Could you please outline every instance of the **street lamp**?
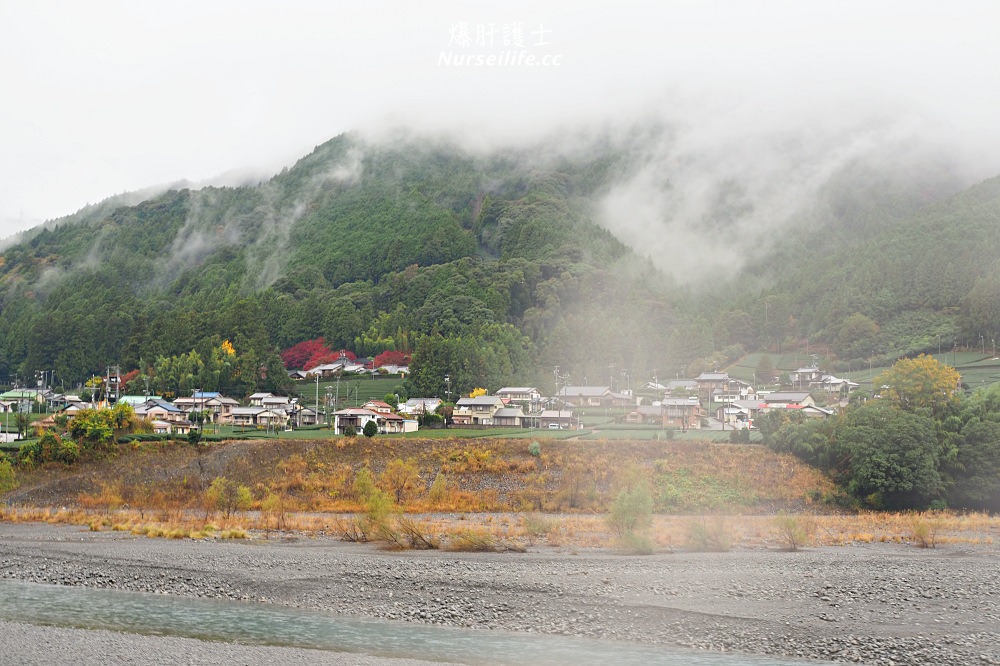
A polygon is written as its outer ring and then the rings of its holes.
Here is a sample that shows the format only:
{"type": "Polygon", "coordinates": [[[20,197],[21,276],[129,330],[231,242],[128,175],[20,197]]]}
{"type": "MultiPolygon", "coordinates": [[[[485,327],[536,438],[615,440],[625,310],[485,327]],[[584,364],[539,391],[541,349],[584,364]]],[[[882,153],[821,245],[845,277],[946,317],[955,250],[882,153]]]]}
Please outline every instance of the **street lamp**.
{"type": "Polygon", "coordinates": [[[451,380],[450,375],[445,375],[444,380],[446,384],[446,402],[450,402],[450,386],[451,380]]]}

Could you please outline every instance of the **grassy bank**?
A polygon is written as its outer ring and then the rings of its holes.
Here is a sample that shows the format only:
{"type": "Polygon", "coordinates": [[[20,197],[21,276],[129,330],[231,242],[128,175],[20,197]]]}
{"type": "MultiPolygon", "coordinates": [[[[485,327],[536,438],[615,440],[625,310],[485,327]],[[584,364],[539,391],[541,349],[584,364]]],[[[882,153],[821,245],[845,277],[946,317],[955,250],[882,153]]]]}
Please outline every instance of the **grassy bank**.
{"type": "Polygon", "coordinates": [[[359,516],[390,515],[396,537],[419,534],[441,543],[451,539],[479,548],[486,537],[529,545],[536,541],[575,547],[614,546],[617,538],[606,519],[620,490],[639,477],[647,481],[655,513],[648,542],[656,549],[832,544],[878,541],[962,541],[991,544],[998,521],[979,515],[838,514],[828,503],[835,490],[829,480],[793,458],[776,454],[758,445],[735,445],[702,440],[646,441],[477,438],[358,438],[299,440],[280,439],[227,442],[198,447],[168,442],[136,443],[74,466],[53,463],[38,469],[17,471],[17,487],[4,494],[0,519],[78,523],[93,529],[114,529],[152,536],[183,538],[239,538],[276,530],[339,535],[366,541],[374,535],[359,533],[359,516]],[[372,509],[370,488],[381,489],[387,505],[372,509]],[[222,479],[234,492],[232,503],[221,501],[222,479]]]}

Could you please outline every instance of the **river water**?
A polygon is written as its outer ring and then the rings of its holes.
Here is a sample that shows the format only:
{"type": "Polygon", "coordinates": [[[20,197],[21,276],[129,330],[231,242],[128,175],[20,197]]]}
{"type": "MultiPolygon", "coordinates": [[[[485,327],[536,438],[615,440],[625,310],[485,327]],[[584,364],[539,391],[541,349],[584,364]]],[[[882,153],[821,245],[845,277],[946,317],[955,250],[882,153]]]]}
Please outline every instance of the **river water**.
{"type": "Polygon", "coordinates": [[[744,655],[712,653],[648,646],[625,642],[571,638],[555,636],[466,629],[340,616],[327,612],[289,608],[270,604],[216,600],[79,587],[49,585],[0,580],[0,619],[40,625],[109,630],[151,635],[166,635],[213,641],[306,648],[469,664],[572,664],[576,666],[630,665],[779,666],[803,661],[744,655]]]}

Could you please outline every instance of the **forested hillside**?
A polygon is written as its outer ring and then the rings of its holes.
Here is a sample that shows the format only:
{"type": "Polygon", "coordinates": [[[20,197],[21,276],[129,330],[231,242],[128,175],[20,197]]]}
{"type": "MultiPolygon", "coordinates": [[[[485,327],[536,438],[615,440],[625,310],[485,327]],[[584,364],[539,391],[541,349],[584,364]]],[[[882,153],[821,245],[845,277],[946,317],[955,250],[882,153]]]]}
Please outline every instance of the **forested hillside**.
{"type": "Polygon", "coordinates": [[[759,348],[827,345],[843,360],[918,351],[996,330],[1000,312],[997,223],[1000,181],[991,181],[948,199],[950,180],[920,181],[873,176],[857,167],[837,172],[823,191],[828,216],[795,220],[773,239],[719,235],[718,243],[763,248],[735,274],[682,285],[602,227],[598,201],[633,168],[634,144],[596,139],[588,148],[562,151],[556,144],[521,150],[467,151],[452,143],[403,136],[377,141],[342,134],[267,181],[241,187],[172,190],[137,202],[135,196],[113,198],[28,233],[0,255],[0,383],[50,370],[67,389],[115,364],[159,394],[187,394],[194,388],[239,394],[288,386],[279,351],[320,336],[331,349],[345,348],[372,355],[390,348],[413,351],[414,382],[421,393],[443,395],[445,373],[454,391],[528,383],[552,390],[557,365],[565,381],[622,384],[654,375],[675,376],[759,348]]]}

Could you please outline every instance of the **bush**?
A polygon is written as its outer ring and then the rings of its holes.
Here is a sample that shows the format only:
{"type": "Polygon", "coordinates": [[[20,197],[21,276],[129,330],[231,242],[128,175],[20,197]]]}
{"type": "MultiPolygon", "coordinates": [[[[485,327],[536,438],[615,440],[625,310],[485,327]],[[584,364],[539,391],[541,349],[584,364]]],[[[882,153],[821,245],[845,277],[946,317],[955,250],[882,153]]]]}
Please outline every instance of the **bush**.
{"type": "Polygon", "coordinates": [[[368,421],[365,425],[362,432],[364,436],[370,438],[376,436],[378,433],[378,424],[374,421],[368,421]]]}
{"type": "Polygon", "coordinates": [[[42,447],[38,440],[33,440],[22,443],[19,448],[18,457],[20,463],[26,467],[30,467],[36,464],[43,462],[41,459],[42,455],[42,447]]]}
{"type": "Polygon", "coordinates": [[[608,523],[618,536],[624,539],[651,526],[652,522],[653,499],[648,483],[642,481],[621,490],[618,494],[612,506],[608,519],[608,523]]]}
{"type": "Polygon", "coordinates": [[[428,492],[428,499],[432,506],[441,506],[448,498],[450,493],[447,478],[443,472],[439,472],[436,476],[428,492]]]}
{"type": "Polygon", "coordinates": [[[530,455],[535,457],[539,457],[541,453],[541,447],[539,441],[532,441],[528,447],[528,451],[530,455]]]}
{"type": "Polygon", "coordinates": [[[689,524],[688,535],[688,547],[693,550],[705,552],[725,552],[731,549],[732,535],[722,518],[717,518],[710,522],[703,516],[694,520],[689,524]]]}
{"type": "Polygon", "coordinates": [[[913,518],[911,524],[911,538],[915,545],[920,548],[936,548],[937,535],[940,525],[940,521],[936,519],[924,517],[918,515],[913,518]]]}
{"type": "Polygon", "coordinates": [[[352,425],[345,426],[343,434],[348,437],[356,437],[358,433],[356,428],[352,425]]]}
{"type": "Polygon", "coordinates": [[[216,477],[206,492],[205,497],[208,508],[221,511],[227,517],[238,511],[243,511],[249,509],[253,500],[250,489],[246,486],[238,485],[234,482],[223,477],[216,477]]]}
{"type": "Polygon", "coordinates": [[[0,493],[4,493],[17,488],[18,484],[16,473],[10,461],[5,457],[0,456],[0,493]]]}
{"type": "Polygon", "coordinates": [[[621,542],[626,551],[632,554],[639,555],[651,555],[654,551],[653,542],[647,534],[631,533],[622,537],[621,542]]]}
{"type": "Polygon", "coordinates": [[[56,454],[56,459],[67,464],[71,464],[78,460],[80,453],[79,446],[72,440],[67,438],[60,441],[58,450],[56,454]]]}
{"type": "Polygon", "coordinates": [[[774,518],[774,528],[778,538],[783,544],[786,550],[795,551],[807,544],[814,528],[809,519],[802,517],[784,514],[780,514],[774,518]]]}

